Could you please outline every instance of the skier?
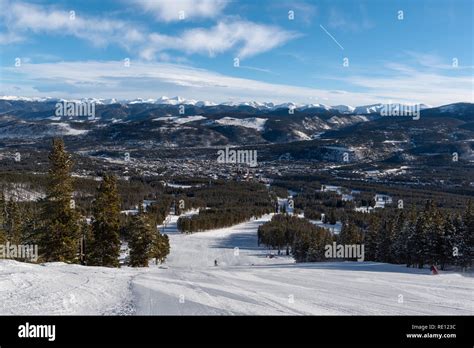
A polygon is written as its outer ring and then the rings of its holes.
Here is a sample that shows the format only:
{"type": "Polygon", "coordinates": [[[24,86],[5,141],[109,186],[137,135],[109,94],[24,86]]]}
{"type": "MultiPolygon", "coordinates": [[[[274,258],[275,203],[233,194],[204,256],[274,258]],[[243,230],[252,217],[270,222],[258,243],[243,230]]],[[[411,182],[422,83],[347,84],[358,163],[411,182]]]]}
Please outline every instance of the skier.
{"type": "Polygon", "coordinates": [[[214,260],[214,266],[218,266],[218,264],[217,260],[214,260]]]}
{"type": "Polygon", "coordinates": [[[434,275],[438,275],[438,271],[435,265],[432,265],[430,268],[432,274],[434,275]]]}

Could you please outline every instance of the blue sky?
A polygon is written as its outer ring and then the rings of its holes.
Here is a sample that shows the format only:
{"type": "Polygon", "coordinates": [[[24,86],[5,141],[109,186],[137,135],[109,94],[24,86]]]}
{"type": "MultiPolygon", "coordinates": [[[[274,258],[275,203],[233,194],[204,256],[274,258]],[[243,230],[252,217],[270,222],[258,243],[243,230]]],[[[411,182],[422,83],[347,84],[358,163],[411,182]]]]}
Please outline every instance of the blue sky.
{"type": "Polygon", "coordinates": [[[48,1],[20,1],[0,0],[0,95],[114,98],[122,99],[170,97],[179,95],[188,99],[207,100],[217,102],[251,100],[258,101],[362,105],[380,102],[424,103],[434,105],[473,100],[473,0],[435,0],[308,1],[262,0],[258,1],[212,0],[48,1]],[[238,57],[239,67],[233,66],[238,57]]]}

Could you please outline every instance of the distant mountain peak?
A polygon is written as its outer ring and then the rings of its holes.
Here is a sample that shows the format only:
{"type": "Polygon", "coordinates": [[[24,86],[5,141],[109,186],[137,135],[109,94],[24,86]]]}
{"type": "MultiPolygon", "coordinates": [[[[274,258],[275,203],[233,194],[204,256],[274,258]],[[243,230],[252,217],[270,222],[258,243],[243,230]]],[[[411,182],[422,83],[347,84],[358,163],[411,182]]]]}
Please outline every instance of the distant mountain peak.
{"type": "MultiPolygon", "coordinates": [[[[268,110],[287,109],[291,108],[295,110],[319,109],[329,111],[335,111],[344,114],[357,114],[359,115],[380,113],[380,110],[388,105],[394,105],[405,106],[409,104],[394,103],[386,104],[380,103],[358,106],[353,106],[341,104],[332,106],[318,103],[302,104],[291,102],[276,104],[272,102],[246,101],[239,102],[233,101],[218,103],[208,101],[189,99],[179,96],[170,97],[164,96],[155,99],[151,98],[146,99],[142,98],[129,99],[119,100],[115,98],[107,99],[88,98],[76,99],[63,99],[48,97],[32,97],[10,96],[0,96],[0,100],[11,101],[34,102],[52,102],[56,101],[65,102],[89,102],[93,101],[97,104],[109,105],[110,104],[147,104],[170,105],[192,105],[198,107],[222,106],[241,107],[239,106],[251,107],[260,110],[268,110]]],[[[442,111],[450,111],[465,103],[454,103],[447,105],[438,107],[442,111]]],[[[423,103],[419,104],[420,110],[433,108],[432,106],[423,103]]]]}

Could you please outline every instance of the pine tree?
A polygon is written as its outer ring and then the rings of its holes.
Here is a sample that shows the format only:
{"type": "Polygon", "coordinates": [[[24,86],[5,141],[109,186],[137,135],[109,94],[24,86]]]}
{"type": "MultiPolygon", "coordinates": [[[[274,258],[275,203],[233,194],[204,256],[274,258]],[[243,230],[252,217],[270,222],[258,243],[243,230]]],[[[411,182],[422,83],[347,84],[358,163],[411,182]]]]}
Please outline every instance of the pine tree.
{"type": "Polygon", "coordinates": [[[120,198],[117,189],[116,180],[114,176],[104,175],[103,180],[98,189],[97,196],[93,203],[92,212],[93,213],[90,243],[87,243],[88,247],[86,264],[91,265],[110,267],[119,267],[120,245],[120,198]]]}
{"type": "Polygon", "coordinates": [[[337,220],[334,209],[331,209],[329,213],[328,219],[328,223],[332,225],[335,225],[337,221],[337,220]]]}
{"type": "Polygon", "coordinates": [[[3,232],[6,236],[6,226],[7,212],[6,210],[7,206],[7,202],[5,201],[5,197],[4,193],[3,188],[2,189],[0,192],[0,231],[4,231],[3,232]]]}
{"type": "Polygon", "coordinates": [[[156,233],[153,244],[153,250],[152,255],[154,259],[155,257],[155,263],[163,263],[165,260],[170,251],[170,247],[169,240],[168,236],[165,234],[156,233]]]}
{"type": "Polygon", "coordinates": [[[73,162],[70,156],[65,150],[64,144],[61,139],[54,139],[52,143],[52,150],[48,157],[50,161],[50,167],[48,175],[48,182],[42,215],[42,222],[43,226],[41,246],[41,253],[46,261],[52,261],[73,262],[77,260],[80,230],[79,225],[79,215],[76,211],[72,202],[73,194],[73,180],[70,174],[73,162]]]}
{"type": "Polygon", "coordinates": [[[338,238],[338,242],[341,244],[348,245],[357,244],[361,243],[362,239],[362,236],[358,227],[353,223],[346,220],[341,228],[341,232],[339,234],[338,238]]]}
{"type": "Polygon", "coordinates": [[[444,230],[444,220],[442,215],[440,211],[432,204],[429,209],[426,213],[428,216],[428,223],[427,228],[425,232],[426,236],[426,262],[431,265],[435,265],[439,264],[442,257],[442,246],[444,230]]]}
{"type": "Polygon", "coordinates": [[[464,218],[466,229],[464,239],[467,246],[467,254],[468,252],[469,256],[468,264],[470,265],[472,260],[474,256],[474,207],[472,201],[469,201],[467,207],[466,212],[464,216],[464,218]]]}
{"type": "Polygon", "coordinates": [[[384,219],[381,224],[378,232],[377,247],[376,260],[380,262],[392,262],[392,240],[393,240],[392,236],[393,228],[392,230],[393,221],[388,219],[384,219]]]}
{"type": "Polygon", "coordinates": [[[17,202],[11,197],[8,202],[6,209],[7,213],[7,217],[5,223],[7,239],[11,244],[20,245],[22,242],[22,232],[21,217],[19,207],[17,202]]]}
{"type": "Polygon", "coordinates": [[[38,206],[38,204],[34,204],[25,206],[22,210],[22,233],[21,231],[22,239],[22,243],[31,245],[34,244],[38,245],[40,242],[40,235],[38,232],[38,221],[40,220],[40,216],[38,206]]]}
{"type": "Polygon", "coordinates": [[[364,236],[365,252],[365,260],[370,261],[376,261],[377,247],[378,233],[380,221],[376,215],[371,216],[368,228],[364,236]]]}
{"type": "Polygon", "coordinates": [[[409,267],[416,265],[417,259],[416,255],[417,249],[416,251],[417,246],[416,242],[417,238],[417,232],[416,227],[417,223],[417,219],[414,215],[409,221],[406,227],[406,232],[407,237],[405,247],[404,249],[406,253],[405,258],[406,266],[409,267]]]}
{"type": "Polygon", "coordinates": [[[447,215],[445,219],[441,244],[441,252],[439,264],[440,264],[440,269],[444,271],[446,264],[454,264],[455,259],[453,254],[455,246],[455,238],[457,233],[455,224],[453,223],[453,219],[451,216],[447,215]]]}
{"type": "Polygon", "coordinates": [[[406,220],[405,215],[402,210],[398,215],[396,219],[395,223],[393,227],[393,243],[392,248],[393,258],[393,262],[398,263],[407,263],[407,251],[406,244],[407,242],[409,229],[408,228],[408,224],[406,220]]]}
{"type": "Polygon", "coordinates": [[[0,192],[0,245],[2,245],[6,243],[7,242],[7,238],[5,226],[6,212],[6,207],[4,194],[3,189],[0,192]]]}
{"type": "MultiPolygon", "coordinates": [[[[156,229],[148,215],[144,212],[142,208],[139,208],[139,213],[132,218],[128,233],[129,239],[128,244],[130,251],[130,259],[129,264],[133,267],[148,267],[149,259],[153,258],[154,244],[157,232],[156,229]]],[[[142,206],[141,202],[139,206],[142,206]]]]}
{"type": "Polygon", "coordinates": [[[427,218],[426,213],[423,213],[417,220],[414,228],[412,241],[413,245],[413,249],[409,251],[413,254],[414,263],[420,268],[423,268],[424,264],[426,264],[427,254],[427,233],[430,227],[429,222],[427,218]]]}
{"type": "Polygon", "coordinates": [[[471,201],[469,201],[465,212],[461,220],[460,217],[456,224],[457,231],[455,239],[456,246],[458,250],[458,254],[456,258],[456,264],[460,266],[464,269],[470,266],[472,262],[473,255],[474,241],[473,242],[474,234],[474,208],[471,201]]]}

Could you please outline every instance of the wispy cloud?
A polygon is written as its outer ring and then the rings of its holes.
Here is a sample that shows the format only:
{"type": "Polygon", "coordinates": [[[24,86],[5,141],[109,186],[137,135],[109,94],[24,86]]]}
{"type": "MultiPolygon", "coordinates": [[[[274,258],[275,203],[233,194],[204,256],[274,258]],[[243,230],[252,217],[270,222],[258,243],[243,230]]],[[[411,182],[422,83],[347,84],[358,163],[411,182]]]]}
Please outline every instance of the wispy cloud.
{"type": "Polygon", "coordinates": [[[77,97],[130,98],[140,97],[147,98],[155,98],[161,95],[179,95],[189,98],[209,100],[219,102],[231,100],[235,101],[250,100],[279,102],[292,101],[302,103],[350,104],[357,105],[375,103],[390,100],[394,102],[423,102],[428,104],[437,105],[460,101],[470,101],[470,79],[427,74],[405,75],[397,77],[379,77],[353,76],[340,78],[348,84],[363,87],[365,91],[353,92],[342,89],[337,90],[317,88],[310,88],[281,84],[275,84],[249,79],[234,77],[184,65],[152,62],[131,62],[131,67],[125,67],[122,61],[81,61],[79,62],[68,62],[33,64],[25,64],[20,68],[3,68],[0,75],[4,77],[0,93],[5,95],[16,94],[35,96],[77,97]]]}
{"type": "Polygon", "coordinates": [[[313,2],[309,2],[298,0],[284,1],[280,1],[272,2],[272,6],[273,5],[280,10],[284,9],[286,13],[287,11],[293,11],[294,15],[294,21],[298,23],[299,22],[304,23],[302,24],[308,25],[313,24],[315,20],[318,13],[318,8],[313,2]]]}
{"type": "MultiPolygon", "coordinates": [[[[261,24],[233,18],[223,19],[210,28],[195,28],[186,30],[176,35],[168,35],[152,31],[140,25],[122,20],[90,16],[84,17],[78,14],[72,14],[68,11],[54,8],[20,2],[13,3],[3,0],[2,4],[7,9],[0,16],[8,31],[0,34],[0,43],[9,43],[22,40],[30,33],[44,33],[57,36],[70,35],[90,42],[94,45],[101,46],[112,44],[122,46],[130,52],[139,52],[140,57],[147,60],[153,60],[160,57],[165,51],[177,51],[189,54],[203,54],[212,57],[225,52],[231,51],[237,56],[241,58],[257,55],[273,49],[300,35],[296,33],[282,29],[276,26],[261,24]]],[[[142,2],[153,6],[166,8],[184,5],[200,13],[213,13],[218,8],[224,6],[224,1],[189,1],[167,2],[156,2],[148,1],[142,2]]]]}
{"type": "Polygon", "coordinates": [[[0,33],[0,45],[5,45],[23,41],[24,39],[25,38],[16,33],[10,32],[6,32],[4,33],[0,33]]]}
{"type": "MultiPolygon", "coordinates": [[[[448,65],[442,64],[432,64],[439,61],[437,57],[436,60],[429,61],[425,61],[426,67],[421,69],[419,65],[414,66],[396,62],[387,62],[379,69],[373,69],[362,74],[349,74],[337,77],[331,76],[325,78],[342,81],[347,84],[349,88],[356,87],[364,89],[365,93],[373,95],[377,95],[386,100],[395,100],[401,102],[410,102],[425,103],[433,105],[445,104],[458,101],[473,102],[472,85],[472,75],[448,75],[446,70],[448,65]]],[[[451,70],[456,69],[451,66],[451,70]]]]}
{"type": "MultiPolygon", "coordinates": [[[[145,38],[141,31],[136,26],[121,20],[93,17],[83,17],[78,14],[68,11],[21,2],[2,1],[1,5],[3,10],[0,14],[0,18],[6,28],[6,32],[0,34],[0,38],[9,38],[16,37],[18,41],[26,39],[28,33],[43,33],[57,35],[71,35],[90,42],[95,45],[102,46],[110,43],[119,44],[125,46],[139,42],[145,38]]],[[[4,43],[9,43],[8,40],[0,40],[4,43]]]]}
{"type": "MultiPolygon", "coordinates": [[[[50,96],[62,96],[81,97],[85,96],[100,97],[132,98],[137,97],[155,98],[161,95],[181,95],[188,98],[201,99],[211,99],[218,102],[232,100],[252,100],[282,102],[290,100],[297,102],[321,102],[329,100],[339,103],[361,100],[361,95],[340,91],[328,91],[288,85],[267,83],[255,80],[228,76],[203,69],[182,65],[153,62],[136,62],[132,61],[130,67],[125,67],[122,61],[83,61],[79,62],[68,62],[33,64],[25,64],[20,68],[3,68],[1,74],[5,78],[0,94],[8,95],[14,93],[25,95],[50,96]]],[[[371,96],[365,96],[367,101],[371,96]]]]}
{"type": "Polygon", "coordinates": [[[402,52],[415,63],[425,68],[434,69],[452,70],[455,69],[473,69],[472,62],[465,62],[456,60],[457,66],[453,66],[453,59],[457,59],[456,57],[452,57],[448,59],[441,57],[435,53],[421,52],[406,50],[402,52]]]}
{"type": "Polygon", "coordinates": [[[353,31],[355,32],[372,28],[374,24],[370,18],[365,7],[363,5],[359,5],[358,10],[348,14],[347,11],[343,11],[339,9],[334,7],[330,9],[328,17],[328,26],[333,29],[339,29],[345,31],[353,31]]]}
{"type": "Polygon", "coordinates": [[[152,1],[148,0],[135,0],[134,3],[144,10],[153,14],[156,19],[167,22],[177,21],[183,18],[179,17],[184,14],[184,19],[209,18],[214,18],[220,15],[229,2],[228,0],[156,0],[152,1]]]}
{"type": "Polygon", "coordinates": [[[220,54],[234,49],[236,56],[242,58],[252,56],[265,52],[282,45],[292,39],[297,38],[299,34],[281,29],[275,26],[264,25],[242,20],[232,20],[228,21],[222,21],[210,28],[196,28],[184,31],[180,36],[171,36],[154,33],[150,34],[148,38],[148,43],[141,52],[141,57],[148,60],[153,59],[156,53],[161,51],[172,50],[184,51],[189,54],[195,53],[204,54],[212,57],[218,54],[220,54]]]}

